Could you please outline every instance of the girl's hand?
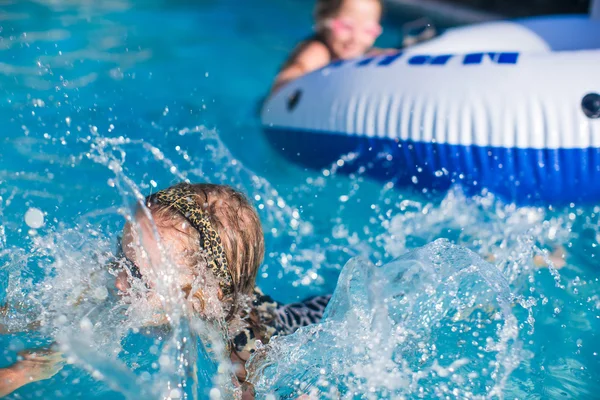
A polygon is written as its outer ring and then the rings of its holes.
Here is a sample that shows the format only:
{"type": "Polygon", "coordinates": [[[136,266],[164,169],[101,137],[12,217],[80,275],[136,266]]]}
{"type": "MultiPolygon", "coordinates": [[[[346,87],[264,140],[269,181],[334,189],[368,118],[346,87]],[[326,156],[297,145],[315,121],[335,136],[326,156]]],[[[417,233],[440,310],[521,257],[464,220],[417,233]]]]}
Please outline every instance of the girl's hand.
{"type": "Polygon", "coordinates": [[[23,385],[29,383],[49,379],[58,373],[64,365],[65,361],[61,353],[45,349],[38,349],[36,350],[29,350],[19,353],[22,359],[10,367],[19,378],[23,380],[23,385]]]}
{"type": "Polygon", "coordinates": [[[562,246],[556,246],[550,254],[546,257],[539,255],[534,256],[534,265],[540,268],[549,267],[548,260],[552,263],[552,266],[556,269],[560,269],[567,265],[566,258],[567,254],[566,249],[562,246]]]}
{"type": "Polygon", "coordinates": [[[398,49],[390,48],[384,48],[386,49],[380,48],[374,48],[370,50],[365,54],[368,57],[384,55],[393,54],[394,54],[400,51],[398,49]]]}
{"type": "Polygon", "coordinates": [[[61,369],[64,364],[64,360],[61,353],[50,350],[41,349],[39,350],[28,350],[20,353],[21,360],[9,367],[0,369],[0,398],[9,394],[29,383],[51,378],[61,369]]]}

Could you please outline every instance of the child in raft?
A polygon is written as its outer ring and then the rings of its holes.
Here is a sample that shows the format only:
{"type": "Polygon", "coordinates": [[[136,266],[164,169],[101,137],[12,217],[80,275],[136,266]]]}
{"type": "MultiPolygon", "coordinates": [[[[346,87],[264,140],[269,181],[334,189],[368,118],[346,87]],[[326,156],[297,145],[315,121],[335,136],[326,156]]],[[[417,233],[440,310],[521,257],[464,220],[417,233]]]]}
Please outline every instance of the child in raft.
{"type": "Polygon", "coordinates": [[[382,0],[317,0],[314,11],[315,33],[298,45],[281,69],[274,82],[271,92],[275,91],[285,84],[310,72],[321,68],[334,61],[355,58],[367,54],[378,54],[396,50],[388,49],[384,50],[371,48],[382,31],[380,21],[382,14],[382,0]]]}
{"type": "MultiPolygon", "coordinates": [[[[177,271],[177,284],[187,300],[189,312],[205,320],[224,321],[227,328],[224,333],[238,382],[242,389],[244,398],[254,398],[252,386],[246,382],[245,363],[254,351],[258,340],[265,344],[275,335],[289,335],[301,327],[319,322],[331,296],[317,296],[300,303],[281,305],[262,293],[254,284],[265,253],[263,231],[256,211],[242,194],[227,186],[208,184],[192,184],[182,183],[147,196],[144,207],[138,207],[134,222],[125,223],[120,253],[112,266],[118,267],[115,285],[123,294],[129,293],[132,287],[142,284],[148,288],[147,297],[155,312],[148,325],[167,324],[158,295],[153,289],[159,279],[165,279],[160,268],[164,264],[162,256],[167,256],[177,271]],[[161,240],[156,240],[155,231],[161,240]]],[[[0,369],[0,397],[9,393],[30,382],[49,378],[62,366],[60,358],[51,352],[27,354],[23,360],[8,368],[0,369]]]]}

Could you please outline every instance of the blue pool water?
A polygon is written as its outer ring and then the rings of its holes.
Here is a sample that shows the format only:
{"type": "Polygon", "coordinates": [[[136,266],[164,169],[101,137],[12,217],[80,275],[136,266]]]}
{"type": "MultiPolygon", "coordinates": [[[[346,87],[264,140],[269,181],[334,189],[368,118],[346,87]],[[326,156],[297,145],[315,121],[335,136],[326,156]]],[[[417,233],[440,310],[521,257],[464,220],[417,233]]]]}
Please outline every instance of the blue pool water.
{"type": "MultiPolygon", "coordinates": [[[[256,109],[277,69],[295,43],[309,32],[311,3],[300,0],[210,1],[13,1],[2,3],[0,16],[0,297],[18,308],[4,315],[2,321],[17,329],[27,324],[24,314],[46,323],[36,334],[13,333],[0,336],[0,367],[12,363],[20,350],[57,341],[67,345],[68,365],[53,378],[24,387],[9,398],[150,398],[172,393],[168,382],[185,382],[182,393],[206,399],[212,386],[228,386],[203,348],[177,347],[177,339],[188,337],[190,328],[182,320],[173,331],[139,329],[134,322],[123,323],[119,309],[102,308],[103,287],[110,287],[100,265],[114,249],[124,213],[137,197],[184,179],[232,184],[246,193],[258,208],[266,234],[267,256],[258,277],[261,288],[283,302],[334,291],[343,266],[353,258],[340,279],[339,288],[350,287],[349,297],[340,288],[336,294],[337,313],[319,327],[322,343],[310,329],[273,344],[268,369],[260,358],[254,363],[265,372],[257,386],[261,394],[284,395],[319,387],[321,398],[340,390],[345,397],[434,398],[594,398],[600,389],[598,343],[600,303],[597,261],[600,207],[555,209],[515,208],[485,194],[468,200],[457,187],[438,199],[368,180],[359,173],[349,176],[336,175],[337,163],[322,171],[305,170],[281,159],[270,147],[261,131],[256,109]],[[567,249],[567,265],[558,271],[534,266],[533,256],[545,257],[559,244],[567,249]],[[182,354],[198,364],[196,378],[182,377],[172,362],[182,354]],[[382,284],[353,282],[349,273],[359,267],[371,272],[370,262],[383,267],[370,275],[382,284]],[[400,294],[414,307],[382,305],[377,293],[400,294]],[[44,211],[45,226],[39,228],[24,216],[29,209],[44,211]],[[410,269],[419,279],[391,271],[405,271],[404,262],[417,259],[422,267],[410,269]],[[320,368],[303,377],[297,366],[311,360],[320,368]],[[94,289],[81,307],[74,307],[87,284],[94,289]],[[454,295],[444,290],[449,275],[458,282],[454,295]],[[407,255],[441,237],[461,247],[439,242],[407,255]],[[477,273],[455,260],[470,260],[477,273]],[[454,319],[466,309],[479,310],[454,319]],[[384,266],[401,255],[403,262],[384,266]],[[502,311],[490,317],[490,308],[502,311]],[[294,341],[307,344],[295,349],[294,341]]],[[[380,45],[389,47],[399,42],[398,21],[387,24],[380,45]]]]}

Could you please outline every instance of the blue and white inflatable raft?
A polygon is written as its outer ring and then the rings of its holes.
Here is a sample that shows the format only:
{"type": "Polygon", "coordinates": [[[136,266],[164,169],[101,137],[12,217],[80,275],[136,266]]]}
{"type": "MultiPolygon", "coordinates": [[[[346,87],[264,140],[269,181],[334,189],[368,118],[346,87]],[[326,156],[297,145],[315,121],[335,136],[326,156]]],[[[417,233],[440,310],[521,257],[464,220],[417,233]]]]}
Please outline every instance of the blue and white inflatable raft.
{"type": "Polygon", "coordinates": [[[461,183],[469,193],[479,193],[485,189],[507,200],[522,204],[541,204],[587,203],[600,201],[600,21],[584,16],[563,16],[487,23],[452,29],[437,38],[399,53],[335,63],[286,85],[266,102],[262,112],[263,127],[274,148],[296,163],[314,169],[329,168],[342,158],[347,160],[338,171],[349,173],[361,168],[371,177],[432,192],[443,191],[454,183],[461,183]]]}

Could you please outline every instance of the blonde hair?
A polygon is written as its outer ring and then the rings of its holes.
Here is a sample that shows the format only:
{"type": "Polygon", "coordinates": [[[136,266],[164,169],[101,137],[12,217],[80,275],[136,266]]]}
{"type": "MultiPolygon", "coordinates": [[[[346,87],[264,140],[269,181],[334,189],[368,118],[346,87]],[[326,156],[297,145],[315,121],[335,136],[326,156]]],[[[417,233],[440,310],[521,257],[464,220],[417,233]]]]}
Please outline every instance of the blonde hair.
{"type": "MultiPolygon", "coordinates": [[[[184,186],[194,193],[194,200],[207,214],[212,225],[220,237],[227,261],[228,269],[232,279],[234,302],[240,294],[250,295],[254,288],[257,274],[264,257],[264,237],[259,217],[254,208],[243,194],[228,186],[212,184],[190,184],[182,183],[175,186],[184,186]]],[[[176,229],[186,235],[188,240],[186,247],[193,254],[197,254],[200,247],[200,233],[188,224],[183,224],[187,220],[174,207],[154,202],[146,202],[157,226],[166,227],[176,229]]],[[[189,263],[191,268],[198,264],[198,260],[191,256],[189,263]]],[[[201,294],[196,293],[192,296],[202,302],[201,294]]],[[[186,292],[192,288],[183,288],[186,292]]]]}

